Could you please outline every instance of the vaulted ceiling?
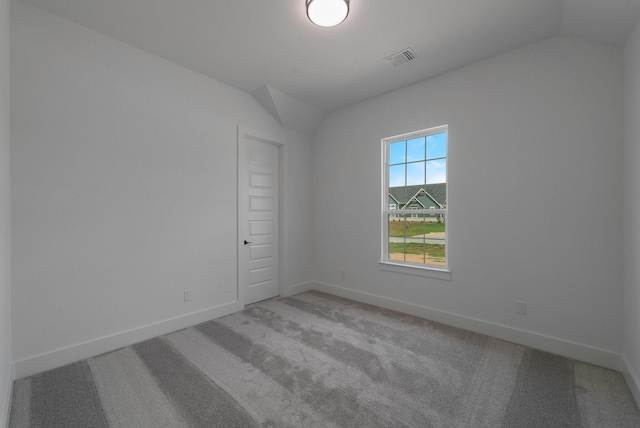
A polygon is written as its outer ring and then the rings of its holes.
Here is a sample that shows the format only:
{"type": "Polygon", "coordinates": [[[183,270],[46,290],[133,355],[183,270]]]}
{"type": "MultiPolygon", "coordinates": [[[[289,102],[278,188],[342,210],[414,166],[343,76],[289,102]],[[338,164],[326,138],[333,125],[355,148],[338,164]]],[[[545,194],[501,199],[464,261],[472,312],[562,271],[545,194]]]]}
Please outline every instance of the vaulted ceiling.
{"type": "Polygon", "coordinates": [[[303,0],[20,0],[250,93],[283,124],[296,122],[301,131],[310,133],[324,114],[477,61],[559,34],[573,35],[621,47],[640,18],[640,0],[351,0],[351,11],[346,21],[334,28],[320,28],[307,19],[303,0]],[[414,60],[398,67],[388,64],[384,58],[410,47],[418,57],[414,60]]]}

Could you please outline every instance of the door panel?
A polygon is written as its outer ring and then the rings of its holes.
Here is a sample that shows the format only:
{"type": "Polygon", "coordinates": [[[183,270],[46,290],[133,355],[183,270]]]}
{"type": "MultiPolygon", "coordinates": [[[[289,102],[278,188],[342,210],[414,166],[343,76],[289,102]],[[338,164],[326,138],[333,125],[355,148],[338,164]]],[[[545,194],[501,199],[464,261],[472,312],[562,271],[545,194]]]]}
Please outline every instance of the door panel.
{"type": "Polygon", "coordinates": [[[241,147],[239,191],[239,211],[241,251],[239,251],[239,280],[244,292],[244,303],[248,304],[279,295],[279,183],[279,150],[278,146],[244,136],[244,143],[241,147]]]}

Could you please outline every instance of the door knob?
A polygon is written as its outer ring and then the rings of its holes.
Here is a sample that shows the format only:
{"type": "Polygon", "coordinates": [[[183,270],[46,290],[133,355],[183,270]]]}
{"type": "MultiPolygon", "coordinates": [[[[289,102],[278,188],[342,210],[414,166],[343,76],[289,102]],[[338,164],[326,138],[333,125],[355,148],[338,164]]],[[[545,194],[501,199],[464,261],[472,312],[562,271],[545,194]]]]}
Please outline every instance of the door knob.
{"type": "Polygon", "coordinates": [[[246,240],[244,240],[244,244],[245,246],[252,243],[253,242],[250,242],[246,240]]]}

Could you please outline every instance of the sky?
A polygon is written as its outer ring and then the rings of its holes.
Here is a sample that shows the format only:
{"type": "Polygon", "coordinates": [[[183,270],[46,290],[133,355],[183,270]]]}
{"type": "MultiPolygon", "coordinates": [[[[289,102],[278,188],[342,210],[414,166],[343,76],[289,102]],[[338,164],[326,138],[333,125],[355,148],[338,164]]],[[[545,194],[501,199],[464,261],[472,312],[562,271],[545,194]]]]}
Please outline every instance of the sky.
{"type": "Polygon", "coordinates": [[[423,184],[446,183],[446,132],[432,135],[390,143],[388,153],[389,169],[388,173],[389,187],[407,186],[423,184]]]}

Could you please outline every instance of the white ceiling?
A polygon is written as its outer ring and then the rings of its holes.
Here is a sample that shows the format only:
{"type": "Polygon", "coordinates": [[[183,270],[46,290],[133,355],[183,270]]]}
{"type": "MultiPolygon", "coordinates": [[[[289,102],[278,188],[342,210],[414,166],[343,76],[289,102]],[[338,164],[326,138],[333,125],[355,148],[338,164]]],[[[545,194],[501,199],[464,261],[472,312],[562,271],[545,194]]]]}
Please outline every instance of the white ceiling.
{"type": "Polygon", "coordinates": [[[640,0],[351,0],[351,11],[346,21],[334,28],[321,28],[310,23],[306,16],[304,0],[21,0],[30,4],[250,93],[264,92],[265,85],[323,112],[329,112],[485,58],[559,34],[570,34],[621,47],[640,18],[640,0]],[[410,46],[419,58],[398,68],[387,64],[384,58],[410,46]]]}

